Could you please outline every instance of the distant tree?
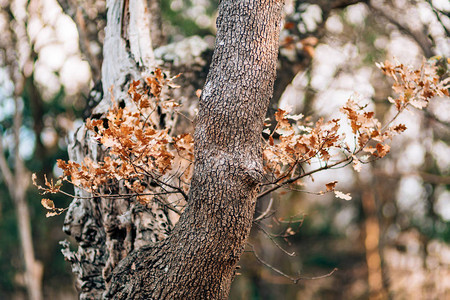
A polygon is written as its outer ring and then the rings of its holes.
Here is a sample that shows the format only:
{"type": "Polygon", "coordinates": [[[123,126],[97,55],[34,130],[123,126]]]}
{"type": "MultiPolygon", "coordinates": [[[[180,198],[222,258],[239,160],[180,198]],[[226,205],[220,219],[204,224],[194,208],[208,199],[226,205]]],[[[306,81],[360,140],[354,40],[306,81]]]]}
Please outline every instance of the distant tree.
{"type": "MultiPolygon", "coordinates": [[[[21,144],[20,134],[23,123],[23,113],[25,106],[22,96],[26,91],[34,88],[34,84],[30,75],[24,69],[24,61],[29,63],[30,57],[30,53],[21,49],[26,49],[27,42],[25,34],[26,28],[27,18],[22,15],[20,9],[16,7],[16,10],[9,4],[4,7],[3,17],[11,24],[3,33],[0,44],[0,52],[2,54],[2,66],[7,73],[14,86],[11,95],[4,95],[12,97],[14,104],[14,110],[12,118],[12,123],[10,128],[6,128],[0,132],[0,171],[16,210],[17,227],[19,232],[21,251],[23,255],[25,284],[29,298],[32,300],[43,300],[42,289],[43,267],[41,262],[36,259],[31,227],[30,209],[27,202],[26,195],[27,190],[30,184],[30,172],[26,167],[23,159],[19,152],[21,144]],[[9,158],[13,163],[9,164],[4,147],[7,134],[7,129],[9,129],[9,134],[12,139],[9,158]]],[[[40,95],[34,94],[32,100],[41,101],[40,95]]]]}

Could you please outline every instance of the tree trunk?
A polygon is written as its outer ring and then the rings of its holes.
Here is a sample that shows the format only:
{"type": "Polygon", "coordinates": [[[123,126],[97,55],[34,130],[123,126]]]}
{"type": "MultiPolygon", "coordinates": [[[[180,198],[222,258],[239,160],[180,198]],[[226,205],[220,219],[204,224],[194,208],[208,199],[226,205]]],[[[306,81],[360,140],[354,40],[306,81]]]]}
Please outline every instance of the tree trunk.
{"type": "Polygon", "coordinates": [[[265,115],[272,92],[275,77],[281,14],[283,2],[275,0],[251,0],[241,1],[225,0],[220,3],[217,25],[218,30],[213,60],[200,101],[195,133],[195,164],[187,208],[170,236],[162,242],[146,246],[134,252],[121,262],[114,271],[106,298],[123,299],[223,299],[227,298],[236,265],[244,248],[252,223],[257,191],[262,175],[261,133],[265,115]]]}
{"type": "Polygon", "coordinates": [[[26,200],[26,191],[30,183],[30,176],[27,172],[19,152],[20,142],[20,127],[22,124],[22,105],[18,95],[22,93],[22,89],[23,85],[18,84],[16,80],[16,89],[21,90],[15,92],[15,103],[14,128],[15,158],[14,162],[15,170],[13,178],[14,183],[8,186],[11,197],[13,198],[17,213],[17,221],[19,233],[25,265],[25,282],[28,294],[30,300],[39,300],[43,299],[42,288],[43,266],[40,262],[35,259],[29,209],[26,200]]]}
{"type": "MultiPolygon", "coordinates": [[[[164,239],[173,226],[166,209],[155,204],[149,208],[125,199],[93,198],[86,192],[76,188],[77,197],[70,205],[65,220],[63,230],[76,239],[79,244],[77,251],[72,252],[67,241],[62,241],[64,258],[72,263],[72,271],[77,275],[77,286],[80,292],[79,299],[100,299],[105,290],[105,278],[109,278],[114,267],[131,251],[149,243],[164,239]]],[[[132,80],[140,80],[155,67],[155,62],[149,28],[149,23],[155,21],[149,17],[149,9],[147,0],[107,0],[107,23],[105,30],[105,38],[103,50],[102,82],[104,99],[94,108],[92,118],[102,118],[104,113],[110,108],[112,95],[117,102],[128,102],[128,87],[132,80]]],[[[81,162],[86,156],[95,161],[101,160],[106,153],[90,138],[90,134],[83,125],[76,132],[68,149],[70,160],[81,162]]],[[[120,186],[115,192],[124,192],[120,186]]],[[[151,6],[156,1],[151,1],[151,6]]]]}
{"type": "Polygon", "coordinates": [[[30,300],[43,300],[42,289],[43,265],[35,259],[29,210],[26,198],[26,192],[30,182],[30,177],[26,170],[22,159],[19,152],[20,142],[20,129],[22,125],[22,115],[23,105],[18,96],[23,92],[22,88],[23,86],[24,78],[15,80],[15,90],[14,95],[15,105],[15,109],[13,125],[14,141],[14,171],[11,170],[4,155],[3,142],[3,136],[0,134],[0,170],[14,204],[16,211],[17,227],[19,232],[20,242],[24,263],[24,278],[28,296],[30,300]]]}
{"type": "Polygon", "coordinates": [[[42,294],[42,288],[43,266],[40,262],[35,259],[31,228],[30,216],[28,207],[25,196],[25,190],[19,186],[24,183],[22,178],[22,183],[16,184],[17,189],[14,198],[17,211],[17,219],[24,260],[25,262],[25,281],[29,298],[31,300],[39,300],[43,299],[42,294]]]}
{"type": "Polygon", "coordinates": [[[28,78],[24,71],[24,67],[30,60],[30,53],[28,47],[27,33],[28,19],[27,9],[28,5],[14,1],[10,1],[3,4],[1,12],[4,21],[10,26],[2,27],[5,31],[0,42],[0,52],[2,52],[2,70],[8,72],[9,78],[14,83],[13,99],[14,97],[15,109],[12,126],[13,138],[13,146],[14,152],[9,154],[14,158],[13,167],[10,167],[6,159],[3,147],[3,133],[0,132],[0,171],[13,201],[16,211],[17,226],[19,233],[21,250],[23,255],[24,267],[23,271],[28,297],[31,300],[43,300],[42,289],[43,266],[35,257],[30,219],[29,208],[26,199],[26,192],[30,183],[30,175],[27,170],[19,151],[20,145],[20,134],[23,123],[23,115],[24,105],[21,98],[24,92],[26,82],[28,78]]]}
{"type": "MultiPolygon", "coordinates": [[[[261,133],[275,78],[281,16],[283,0],[222,0],[220,5],[217,23],[218,30],[213,60],[200,101],[195,133],[195,164],[187,208],[174,228],[166,210],[156,205],[149,210],[127,200],[95,199],[76,198],[71,204],[66,218],[64,231],[78,239],[79,247],[77,252],[71,252],[65,242],[63,252],[77,274],[82,299],[100,298],[107,287],[104,297],[118,299],[225,299],[228,295],[235,267],[244,248],[252,223],[257,191],[262,174],[261,133]]],[[[154,66],[151,38],[139,19],[148,23],[143,15],[132,15],[146,10],[131,10],[132,6],[146,5],[144,0],[114,1],[107,1],[108,11],[108,24],[105,30],[104,57],[102,72],[104,99],[94,110],[94,116],[100,117],[109,108],[111,92],[117,101],[127,101],[127,91],[130,81],[140,79],[154,66]]],[[[103,158],[102,150],[93,144],[84,128],[80,128],[72,144],[69,148],[71,160],[80,161],[87,155],[95,160],[103,158]]],[[[80,190],[77,195],[86,196],[80,190]]]]}

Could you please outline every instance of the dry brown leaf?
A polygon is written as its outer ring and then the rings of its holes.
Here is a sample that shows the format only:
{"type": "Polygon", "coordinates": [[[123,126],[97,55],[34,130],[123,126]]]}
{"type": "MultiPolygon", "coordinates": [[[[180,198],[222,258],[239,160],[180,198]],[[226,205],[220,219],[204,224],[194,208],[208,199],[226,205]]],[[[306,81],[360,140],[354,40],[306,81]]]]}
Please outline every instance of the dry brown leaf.
{"type": "Polygon", "coordinates": [[[326,190],[327,192],[332,191],[334,190],[336,185],[339,182],[337,181],[333,181],[331,182],[326,184],[325,187],[326,185],[326,190]]]}
{"type": "Polygon", "coordinates": [[[47,209],[50,210],[56,209],[55,208],[55,206],[53,201],[49,199],[43,198],[41,201],[42,206],[47,209]]]}

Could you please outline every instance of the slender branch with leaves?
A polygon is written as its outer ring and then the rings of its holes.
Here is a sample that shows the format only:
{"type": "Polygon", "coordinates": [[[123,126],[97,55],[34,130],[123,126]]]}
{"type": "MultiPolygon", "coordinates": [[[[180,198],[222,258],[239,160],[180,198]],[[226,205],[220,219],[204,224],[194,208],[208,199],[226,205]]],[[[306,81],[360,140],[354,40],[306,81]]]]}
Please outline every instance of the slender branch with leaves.
{"type": "MultiPolygon", "coordinates": [[[[171,126],[161,128],[156,114],[174,114],[180,104],[166,96],[164,90],[176,87],[172,82],[176,77],[170,78],[159,69],[156,69],[153,76],[146,78],[145,82],[134,81],[129,88],[130,104],[126,105],[118,104],[113,100],[114,105],[103,119],[88,120],[86,126],[91,133],[91,137],[105,148],[108,154],[99,162],[94,162],[87,158],[80,162],[58,160],[58,165],[64,172],[55,182],[46,179],[44,186],[36,185],[43,194],[63,193],[72,197],[76,196],[60,190],[65,182],[89,192],[93,197],[128,198],[147,204],[153,201],[158,201],[180,215],[187,200],[193,160],[193,137],[189,133],[173,136],[171,126]],[[120,195],[108,192],[110,186],[124,185],[130,193],[120,195]],[[168,200],[170,195],[177,195],[182,198],[168,200]]],[[[314,123],[300,115],[294,115],[284,110],[279,109],[274,116],[276,124],[272,131],[268,122],[263,134],[268,137],[262,143],[264,163],[265,179],[261,186],[260,198],[281,188],[294,189],[301,179],[308,177],[318,172],[351,164],[357,172],[361,171],[362,164],[382,158],[390,152],[389,144],[395,136],[406,130],[406,125],[394,123],[398,116],[408,108],[424,109],[432,98],[448,96],[450,78],[444,79],[447,75],[440,73],[433,60],[423,62],[418,70],[399,63],[394,64],[388,61],[377,65],[385,75],[393,78],[393,87],[396,97],[387,99],[395,106],[396,113],[393,118],[383,125],[375,118],[375,114],[352,98],[340,109],[344,117],[325,122],[322,118],[314,123]],[[353,146],[349,145],[341,127],[342,122],[349,122],[354,142],[353,146]],[[304,165],[312,166],[313,161],[317,167],[305,171],[304,165]]],[[[335,192],[336,197],[349,200],[351,196],[336,190],[337,180],[326,184],[326,190],[317,193],[335,192]]],[[[47,216],[58,215],[66,209],[56,208],[52,200],[43,198],[42,204],[49,211],[47,216]]],[[[264,218],[269,212],[269,208],[258,219],[264,218]]]]}

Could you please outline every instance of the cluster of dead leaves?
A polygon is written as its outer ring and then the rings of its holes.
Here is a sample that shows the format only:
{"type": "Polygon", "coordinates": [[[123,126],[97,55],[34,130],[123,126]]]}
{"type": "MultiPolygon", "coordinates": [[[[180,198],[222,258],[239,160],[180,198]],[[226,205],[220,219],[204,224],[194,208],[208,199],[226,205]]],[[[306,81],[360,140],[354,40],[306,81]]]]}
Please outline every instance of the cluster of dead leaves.
{"type": "MultiPolygon", "coordinates": [[[[132,105],[122,106],[115,104],[103,119],[87,120],[86,126],[94,140],[105,148],[107,154],[102,161],[95,162],[86,157],[82,163],[58,160],[57,164],[63,171],[63,175],[58,179],[56,184],[45,179],[45,186],[38,186],[33,175],[33,182],[44,194],[61,192],[63,181],[96,195],[107,196],[101,191],[108,191],[107,187],[121,184],[138,200],[144,203],[152,201],[155,195],[178,193],[186,195],[189,187],[193,161],[193,139],[190,133],[172,137],[172,128],[160,128],[160,114],[173,112],[179,104],[165,96],[164,90],[173,86],[172,80],[158,68],[151,77],[146,78],[145,82],[133,81],[128,90],[132,105]],[[177,184],[173,184],[174,178],[178,180],[177,184]]],[[[448,80],[440,80],[433,63],[424,62],[419,70],[387,62],[378,65],[384,73],[394,79],[393,88],[398,97],[388,99],[397,108],[397,115],[383,127],[372,112],[351,99],[341,108],[346,120],[334,119],[325,123],[323,119],[313,122],[301,115],[294,115],[280,108],[275,114],[275,125],[272,130],[268,127],[263,131],[268,137],[263,144],[264,171],[274,180],[267,185],[276,185],[276,188],[297,183],[299,179],[309,174],[330,168],[342,166],[352,162],[355,170],[359,172],[363,163],[369,161],[368,156],[376,159],[384,157],[390,150],[389,143],[395,135],[407,130],[404,124],[393,124],[397,116],[410,105],[422,110],[434,96],[448,96],[448,80]],[[341,121],[349,122],[356,143],[352,148],[345,143],[345,135],[341,130],[341,121]],[[313,159],[319,161],[320,167],[306,173],[302,166],[311,163],[313,159]]],[[[350,195],[335,190],[337,180],[326,184],[326,192],[334,192],[338,198],[350,200],[350,195]]],[[[64,209],[56,208],[51,200],[43,199],[42,205],[49,210],[48,216],[61,213],[64,209]]]]}
{"type": "MultiPolygon", "coordinates": [[[[394,118],[384,126],[375,118],[375,114],[351,99],[340,109],[346,120],[334,119],[325,123],[322,118],[314,124],[303,120],[303,115],[291,115],[287,111],[279,109],[275,115],[276,126],[272,131],[268,128],[263,131],[269,136],[263,147],[263,151],[266,173],[275,175],[270,183],[281,186],[285,183],[290,185],[297,183],[296,179],[302,178],[302,164],[306,163],[310,164],[312,159],[319,162],[321,167],[307,173],[312,173],[352,162],[354,168],[357,172],[361,171],[362,164],[386,156],[390,150],[389,144],[394,136],[406,130],[406,125],[393,123],[399,114],[411,105],[416,108],[423,109],[433,97],[448,96],[448,83],[450,79],[442,80],[437,74],[437,70],[433,62],[424,62],[418,71],[399,63],[393,64],[387,61],[377,66],[387,75],[394,78],[393,89],[397,96],[395,99],[389,97],[389,101],[395,105],[397,112],[394,118]],[[345,134],[340,131],[340,125],[342,121],[350,123],[352,134],[356,143],[352,148],[344,142],[345,134]]],[[[337,180],[326,185],[326,192],[334,191],[337,197],[348,200],[352,197],[335,190],[337,180]]]]}
{"type": "MultiPolygon", "coordinates": [[[[44,186],[39,185],[36,181],[37,177],[36,174],[32,174],[32,183],[40,190],[42,195],[48,194],[50,193],[55,194],[60,192],[60,188],[62,187],[62,180],[58,180],[55,184],[52,178],[50,182],[45,175],[44,178],[44,186]]],[[[61,208],[57,208],[52,200],[51,200],[47,198],[43,198],[41,201],[41,205],[46,209],[47,209],[46,217],[50,217],[53,216],[58,215],[65,211],[67,209],[61,208]]]]}
{"type": "MultiPolygon", "coordinates": [[[[146,78],[144,83],[137,81],[132,82],[128,91],[132,104],[122,107],[113,101],[113,106],[103,119],[87,120],[86,127],[90,132],[91,138],[105,149],[107,154],[101,161],[95,162],[86,156],[83,162],[57,160],[57,166],[64,171],[58,182],[68,182],[74,186],[87,191],[96,196],[107,196],[108,187],[123,184],[127,189],[130,195],[135,195],[142,202],[148,202],[152,200],[154,195],[188,190],[190,178],[192,172],[193,150],[193,137],[189,134],[174,136],[170,135],[171,127],[159,128],[161,114],[167,114],[180,105],[172,99],[165,99],[164,88],[173,86],[172,81],[175,77],[169,78],[157,68],[153,77],[146,78]],[[169,177],[179,177],[176,185],[169,184],[169,177]],[[150,185],[159,186],[160,190],[156,191],[150,185]]],[[[45,186],[37,187],[45,193],[52,193],[59,192],[60,185],[55,188],[47,180],[45,186]]]]}
{"type": "MultiPolygon", "coordinates": [[[[398,95],[395,99],[388,97],[389,101],[394,104],[399,112],[400,112],[410,105],[416,108],[421,109],[425,108],[433,97],[440,97],[449,96],[448,88],[447,84],[450,82],[450,78],[442,80],[438,74],[435,62],[430,62],[424,61],[420,69],[415,69],[400,63],[393,64],[388,61],[376,65],[388,76],[394,78],[393,91],[398,95]]],[[[447,63],[450,63],[450,59],[447,59],[447,63]]]]}
{"type": "MultiPolygon", "coordinates": [[[[326,162],[331,158],[330,149],[333,147],[339,147],[339,143],[341,139],[338,133],[340,126],[337,119],[324,123],[323,119],[319,119],[314,125],[308,121],[303,121],[303,115],[292,115],[283,109],[279,109],[275,114],[276,126],[272,131],[268,128],[262,132],[269,134],[268,140],[264,142],[263,153],[266,173],[274,174],[276,177],[285,176],[287,171],[289,173],[295,172],[295,166],[304,163],[309,163],[313,157],[319,157],[326,162]],[[276,134],[278,137],[278,141],[273,140],[276,134]]],[[[272,124],[265,124],[269,126],[272,124]]]]}

